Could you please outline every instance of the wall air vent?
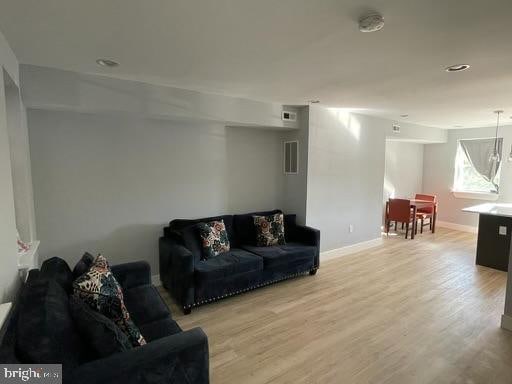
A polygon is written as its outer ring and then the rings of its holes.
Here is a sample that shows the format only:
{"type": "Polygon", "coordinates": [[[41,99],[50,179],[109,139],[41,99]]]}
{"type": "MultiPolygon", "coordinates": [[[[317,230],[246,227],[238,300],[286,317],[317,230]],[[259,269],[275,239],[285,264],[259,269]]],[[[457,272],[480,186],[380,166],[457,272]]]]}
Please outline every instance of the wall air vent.
{"type": "Polygon", "coordinates": [[[282,120],[285,121],[294,122],[297,120],[297,116],[296,112],[284,111],[282,111],[282,120]]]}
{"type": "Polygon", "coordinates": [[[284,174],[298,174],[298,145],[299,145],[298,141],[285,141],[284,144],[284,174]]]}
{"type": "Polygon", "coordinates": [[[392,129],[393,133],[398,134],[400,133],[400,126],[396,124],[395,123],[392,127],[392,129]]]}

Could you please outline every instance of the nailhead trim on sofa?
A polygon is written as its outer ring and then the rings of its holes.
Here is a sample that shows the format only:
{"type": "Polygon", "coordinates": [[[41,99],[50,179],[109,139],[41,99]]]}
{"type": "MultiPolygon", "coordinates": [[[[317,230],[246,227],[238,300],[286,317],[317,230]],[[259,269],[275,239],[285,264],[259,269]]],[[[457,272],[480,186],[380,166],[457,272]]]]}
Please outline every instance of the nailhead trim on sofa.
{"type": "Polygon", "coordinates": [[[189,309],[220,300],[221,299],[229,297],[255,289],[289,279],[304,275],[313,271],[317,270],[319,268],[313,268],[310,270],[289,275],[288,275],[280,279],[277,279],[249,287],[219,296],[200,301],[187,306],[183,306],[183,309],[189,309]]]}

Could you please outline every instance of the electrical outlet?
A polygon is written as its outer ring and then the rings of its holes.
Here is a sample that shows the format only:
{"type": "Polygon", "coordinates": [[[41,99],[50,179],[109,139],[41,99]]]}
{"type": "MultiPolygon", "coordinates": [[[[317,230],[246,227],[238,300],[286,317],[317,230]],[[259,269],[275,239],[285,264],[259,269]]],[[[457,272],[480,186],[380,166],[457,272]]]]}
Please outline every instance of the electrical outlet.
{"type": "Polygon", "coordinates": [[[507,227],[505,226],[499,226],[499,232],[498,230],[499,235],[506,236],[507,234],[507,227]]]}
{"type": "Polygon", "coordinates": [[[354,232],[354,228],[353,224],[350,224],[349,227],[349,233],[353,233],[354,232]]]}

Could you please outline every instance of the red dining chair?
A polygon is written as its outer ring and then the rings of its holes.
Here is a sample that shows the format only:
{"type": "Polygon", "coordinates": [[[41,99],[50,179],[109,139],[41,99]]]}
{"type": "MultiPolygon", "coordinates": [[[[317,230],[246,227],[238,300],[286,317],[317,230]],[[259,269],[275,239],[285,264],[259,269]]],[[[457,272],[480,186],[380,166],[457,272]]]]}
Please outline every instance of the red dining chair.
{"type": "MultiPolygon", "coordinates": [[[[431,231],[432,227],[434,212],[434,206],[426,206],[428,207],[417,208],[417,219],[419,219],[421,223],[420,222],[421,233],[423,233],[423,227],[428,224],[431,231]],[[428,223],[426,225],[424,220],[429,219],[428,223]]],[[[435,195],[420,194],[416,194],[415,197],[416,200],[422,200],[436,203],[437,200],[435,195]]]]}
{"type": "Polygon", "coordinates": [[[411,204],[410,200],[402,199],[392,199],[390,198],[387,204],[386,211],[386,233],[389,234],[391,223],[393,220],[395,223],[395,231],[397,228],[397,223],[405,223],[406,229],[406,233],[405,238],[407,239],[408,234],[409,230],[409,226],[412,222],[413,226],[411,229],[411,238],[413,238],[414,222],[415,218],[411,210],[411,204]]]}

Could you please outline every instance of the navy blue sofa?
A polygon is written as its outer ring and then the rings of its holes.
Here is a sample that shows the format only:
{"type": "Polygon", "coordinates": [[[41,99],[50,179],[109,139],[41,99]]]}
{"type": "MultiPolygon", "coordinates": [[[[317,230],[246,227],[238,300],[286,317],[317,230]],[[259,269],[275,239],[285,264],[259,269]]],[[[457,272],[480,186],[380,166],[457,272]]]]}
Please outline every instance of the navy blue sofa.
{"type": "Polygon", "coordinates": [[[268,215],[282,212],[278,210],[236,215],[227,215],[196,219],[177,219],[170,222],[168,227],[164,228],[164,234],[159,240],[160,266],[160,278],[164,287],[168,290],[187,315],[193,307],[306,273],[314,275],[319,267],[320,232],[316,229],[296,224],[296,215],[284,215],[284,220],[286,244],[270,247],[256,247],[256,231],[252,215],[268,215]],[[201,243],[196,224],[220,219],[224,221],[231,247],[230,251],[206,260],[201,260],[201,243]]]}
{"type": "Polygon", "coordinates": [[[69,300],[72,287],[72,276],[69,268],[62,259],[52,258],[44,262],[40,270],[30,271],[27,281],[21,289],[19,298],[5,329],[0,348],[0,363],[58,363],[63,365],[63,383],[81,384],[104,383],[134,384],[143,383],[209,383],[208,339],[199,327],[184,332],[172,318],[170,312],[155,287],[151,285],[149,265],[143,261],[112,266],[112,272],[123,288],[125,303],[133,320],[146,340],[148,344],[102,358],[93,354],[87,343],[79,333],[70,313],[69,300]]]}

